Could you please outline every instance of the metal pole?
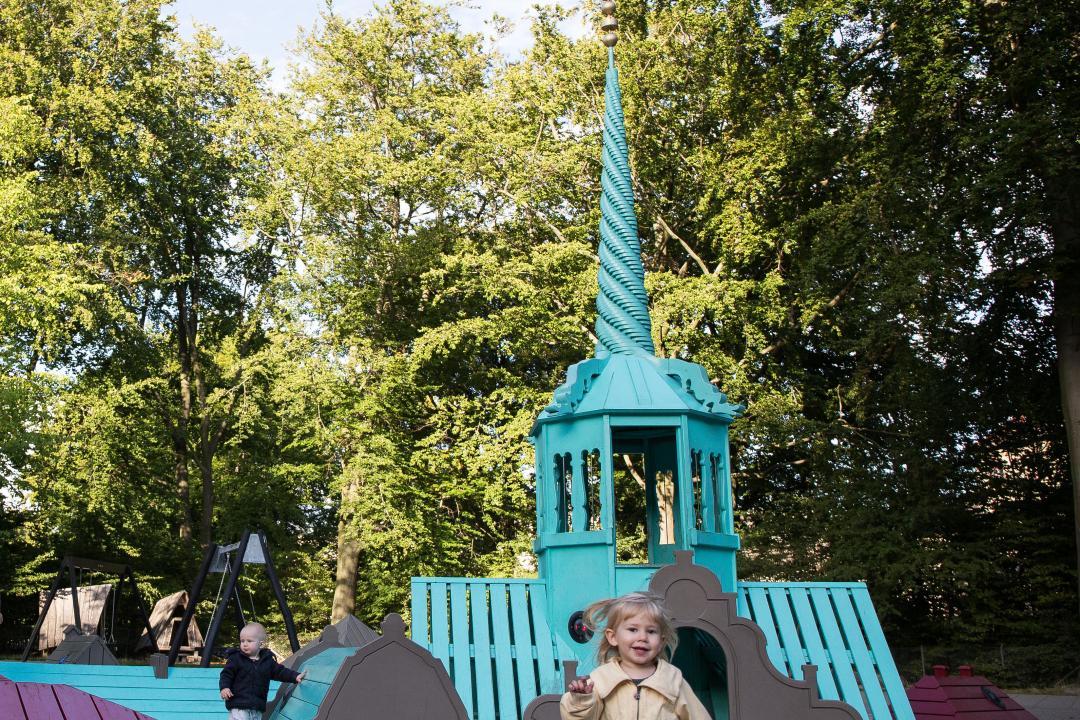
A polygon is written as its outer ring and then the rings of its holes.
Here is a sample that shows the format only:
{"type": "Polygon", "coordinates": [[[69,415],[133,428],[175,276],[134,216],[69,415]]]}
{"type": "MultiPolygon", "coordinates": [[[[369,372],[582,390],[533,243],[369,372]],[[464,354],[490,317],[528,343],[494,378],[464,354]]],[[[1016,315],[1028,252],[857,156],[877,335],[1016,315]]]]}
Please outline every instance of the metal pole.
{"type": "Polygon", "coordinates": [[[133,572],[129,567],[126,572],[126,576],[131,586],[141,615],[146,629],[153,653],[157,651],[157,639],[151,624],[149,614],[141,594],[137,586],[133,572]]]}
{"type": "Polygon", "coordinates": [[[234,588],[233,599],[235,600],[234,615],[234,621],[236,625],[238,633],[242,631],[247,622],[246,618],[244,614],[238,585],[234,588]]]}
{"type": "Polygon", "coordinates": [[[276,574],[264,532],[260,530],[258,534],[266,564],[267,573],[284,618],[291,648],[294,653],[300,649],[292,613],[289,608],[282,588],[276,574]]]}
{"type": "Polygon", "coordinates": [[[216,554],[217,544],[210,543],[191,590],[181,623],[171,639],[167,665],[171,667],[175,664],[183,638],[186,638],[187,632],[193,617],[195,609],[197,603],[212,560],[216,554]]]}
{"type": "Polygon", "coordinates": [[[68,572],[72,593],[73,612],[76,632],[81,635],[82,634],[82,626],[77,592],[78,588],[75,577],[74,568],[70,563],[68,566],[68,572]]]}
{"type": "Polygon", "coordinates": [[[211,656],[213,652],[214,644],[224,617],[224,612],[235,591],[237,580],[244,563],[244,557],[250,536],[250,531],[244,531],[237,552],[237,558],[227,582],[222,601],[224,605],[215,614],[205,640],[203,656],[200,663],[201,667],[205,668],[209,666],[211,656]]]}

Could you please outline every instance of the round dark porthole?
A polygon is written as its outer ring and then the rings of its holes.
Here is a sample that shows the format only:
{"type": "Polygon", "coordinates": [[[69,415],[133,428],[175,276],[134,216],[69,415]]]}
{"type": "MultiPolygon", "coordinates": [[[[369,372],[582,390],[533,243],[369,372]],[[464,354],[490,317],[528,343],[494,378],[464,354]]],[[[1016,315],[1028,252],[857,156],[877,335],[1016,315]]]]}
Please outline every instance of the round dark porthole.
{"type": "Polygon", "coordinates": [[[571,637],[577,642],[581,644],[587,643],[593,636],[593,631],[587,625],[584,620],[584,613],[581,609],[571,614],[568,623],[568,631],[571,637]]]}

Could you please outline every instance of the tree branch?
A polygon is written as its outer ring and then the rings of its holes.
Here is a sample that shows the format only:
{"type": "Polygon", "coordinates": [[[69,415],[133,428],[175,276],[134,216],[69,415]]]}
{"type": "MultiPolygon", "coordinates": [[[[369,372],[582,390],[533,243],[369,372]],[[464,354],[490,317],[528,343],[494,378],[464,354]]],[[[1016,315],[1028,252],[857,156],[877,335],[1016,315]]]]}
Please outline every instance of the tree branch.
{"type": "MultiPolygon", "coordinates": [[[[683,248],[694,261],[705,275],[709,275],[710,271],[705,262],[694,251],[688,243],[672,230],[658,211],[653,211],[655,217],[656,223],[663,231],[667,236],[678,241],[683,248]]],[[[718,264],[718,271],[720,266],[718,264]]]]}
{"type": "MultiPolygon", "coordinates": [[[[866,268],[864,263],[856,272],[844,287],[827,303],[816,310],[802,328],[801,333],[805,335],[811,331],[814,323],[821,317],[826,310],[834,308],[849,294],[863,274],[866,268]]],[[[771,354],[788,344],[788,338],[782,338],[761,350],[758,355],[762,357],[771,354]]]]}

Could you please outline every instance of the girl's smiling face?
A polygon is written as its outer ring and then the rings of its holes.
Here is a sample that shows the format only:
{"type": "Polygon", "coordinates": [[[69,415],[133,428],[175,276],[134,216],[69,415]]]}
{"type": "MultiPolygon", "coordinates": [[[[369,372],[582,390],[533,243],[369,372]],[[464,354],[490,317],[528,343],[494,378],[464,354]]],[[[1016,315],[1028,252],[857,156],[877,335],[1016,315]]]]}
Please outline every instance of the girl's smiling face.
{"type": "Polygon", "coordinates": [[[623,618],[616,628],[605,628],[605,637],[608,643],[617,649],[623,668],[631,678],[638,679],[646,677],[655,670],[657,657],[662,649],[661,628],[654,618],[646,613],[640,613],[623,618]]]}

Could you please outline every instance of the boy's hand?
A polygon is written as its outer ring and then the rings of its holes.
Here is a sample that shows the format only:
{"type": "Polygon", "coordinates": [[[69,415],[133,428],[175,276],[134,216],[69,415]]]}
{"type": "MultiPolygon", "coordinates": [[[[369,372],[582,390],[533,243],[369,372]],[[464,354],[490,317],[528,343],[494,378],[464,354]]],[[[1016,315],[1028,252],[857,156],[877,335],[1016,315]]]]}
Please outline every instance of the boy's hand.
{"type": "Polygon", "coordinates": [[[224,688],[220,690],[220,695],[223,700],[228,700],[232,698],[233,694],[230,688],[224,688]]]}
{"type": "Polygon", "coordinates": [[[299,674],[296,680],[296,683],[299,683],[303,681],[303,680],[306,676],[306,670],[299,674]]]}
{"type": "Polygon", "coordinates": [[[569,692],[577,694],[591,694],[593,691],[593,683],[589,677],[575,679],[568,686],[569,692]]]}

